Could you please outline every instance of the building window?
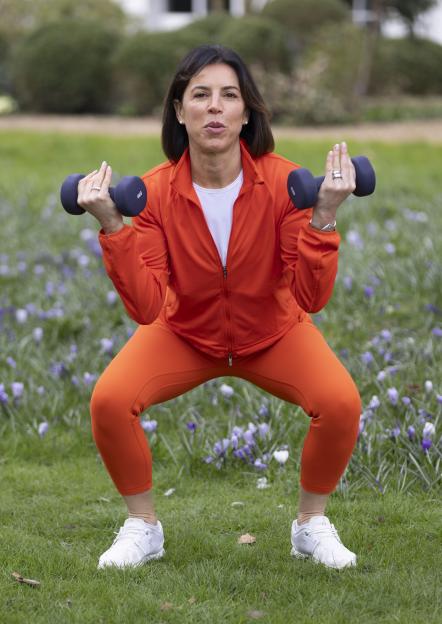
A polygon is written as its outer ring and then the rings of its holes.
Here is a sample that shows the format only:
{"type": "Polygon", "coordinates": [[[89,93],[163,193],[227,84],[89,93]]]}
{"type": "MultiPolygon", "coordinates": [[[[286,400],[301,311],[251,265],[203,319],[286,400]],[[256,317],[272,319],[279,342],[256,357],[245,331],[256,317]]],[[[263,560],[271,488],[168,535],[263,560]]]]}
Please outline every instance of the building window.
{"type": "Polygon", "coordinates": [[[192,12],[192,0],[169,0],[168,4],[169,6],[169,12],[183,12],[188,13],[192,12]]]}

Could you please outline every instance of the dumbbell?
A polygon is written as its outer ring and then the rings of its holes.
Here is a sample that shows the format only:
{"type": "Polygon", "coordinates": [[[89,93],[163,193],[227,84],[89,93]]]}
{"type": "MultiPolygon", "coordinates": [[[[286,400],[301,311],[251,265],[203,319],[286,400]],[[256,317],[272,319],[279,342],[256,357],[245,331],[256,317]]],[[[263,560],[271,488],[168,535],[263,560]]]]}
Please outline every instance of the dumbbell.
{"type": "MultiPolygon", "coordinates": [[[[142,179],[136,176],[125,176],[120,181],[116,187],[109,187],[109,194],[121,214],[128,217],[132,217],[137,215],[145,208],[147,196],[146,188],[142,179]]],[[[84,174],[70,174],[64,181],[61,187],[60,196],[61,202],[65,210],[69,213],[75,215],[79,215],[87,212],[77,204],[78,196],[78,184],[81,179],[85,177],[84,174]]]]}
{"type": "MultiPolygon", "coordinates": [[[[314,177],[308,169],[302,168],[291,171],[288,177],[287,185],[289,196],[297,209],[305,209],[316,204],[319,190],[325,176],[314,177]]],[[[366,156],[358,156],[350,159],[355,167],[356,179],[356,187],[352,194],[359,196],[364,196],[372,194],[375,190],[376,180],[374,169],[366,156]]]]}

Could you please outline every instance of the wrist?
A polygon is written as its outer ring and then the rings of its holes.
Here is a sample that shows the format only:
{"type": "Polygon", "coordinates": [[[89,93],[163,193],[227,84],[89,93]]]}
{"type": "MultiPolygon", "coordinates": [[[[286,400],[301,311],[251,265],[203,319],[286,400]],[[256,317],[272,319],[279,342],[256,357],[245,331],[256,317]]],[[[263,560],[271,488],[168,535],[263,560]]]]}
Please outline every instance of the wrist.
{"type": "Polygon", "coordinates": [[[336,221],[335,219],[327,221],[323,220],[322,221],[316,220],[312,218],[309,223],[310,227],[311,227],[319,231],[327,232],[331,232],[336,230],[336,221]]]}
{"type": "Polygon", "coordinates": [[[124,227],[124,223],[121,219],[121,221],[111,222],[102,222],[101,224],[104,234],[109,234],[117,232],[124,227]]]}

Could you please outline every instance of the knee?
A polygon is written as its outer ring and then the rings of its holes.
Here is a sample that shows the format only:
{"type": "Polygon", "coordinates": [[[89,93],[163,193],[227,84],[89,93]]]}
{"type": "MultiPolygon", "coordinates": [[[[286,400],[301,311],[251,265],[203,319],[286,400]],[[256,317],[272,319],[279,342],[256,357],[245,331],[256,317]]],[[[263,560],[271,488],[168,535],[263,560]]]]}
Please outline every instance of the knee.
{"type": "Polygon", "coordinates": [[[334,435],[347,435],[356,438],[359,432],[359,426],[362,408],[362,403],[360,395],[355,385],[351,384],[346,390],[328,394],[323,401],[319,409],[319,413],[323,418],[324,421],[323,426],[332,431],[334,435]]]}
{"type": "Polygon", "coordinates": [[[90,412],[93,430],[102,430],[108,427],[112,421],[112,415],[115,411],[115,398],[107,386],[103,383],[99,379],[94,388],[90,401],[90,412]]]}

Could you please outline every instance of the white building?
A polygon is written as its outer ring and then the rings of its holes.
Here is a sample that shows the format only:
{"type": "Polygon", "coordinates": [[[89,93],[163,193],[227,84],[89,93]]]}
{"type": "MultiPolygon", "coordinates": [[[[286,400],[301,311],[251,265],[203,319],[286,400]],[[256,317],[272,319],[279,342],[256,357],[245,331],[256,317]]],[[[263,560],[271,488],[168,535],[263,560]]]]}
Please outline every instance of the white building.
{"type": "MultiPolygon", "coordinates": [[[[246,6],[246,0],[116,0],[128,14],[134,17],[139,25],[151,31],[172,30],[182,27],[194,20],[204,17],[217,8],[222,8],[230,12],[231,16],[241,16],[245,14],[246,6]]],[[[435,8],[421,15],[416,26],[416,34],[431,39],[442,44],[442,0],[439,0],[435,8]]],[[[383,34],[392,37],[401,37],[406,35],[406,29],[401,20],[392,18],[383,24],[383,34]]],[[[355,22],[364,21],[369,13],[370,0],[353,0],[353,18],[355,22]]],[[[269,0],[249,0],[248,4],[254,10],[259,11],[269,0]]],[[[312,11],[314,9],[315,0],[311,0],[312,4],[312,11]]]]}

